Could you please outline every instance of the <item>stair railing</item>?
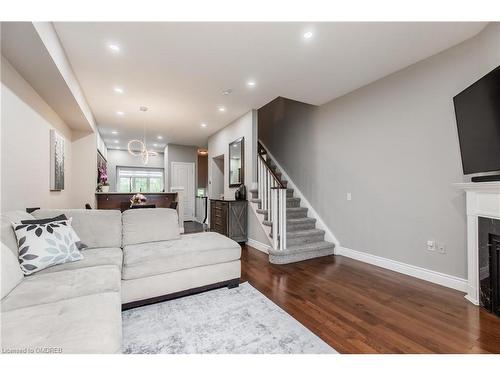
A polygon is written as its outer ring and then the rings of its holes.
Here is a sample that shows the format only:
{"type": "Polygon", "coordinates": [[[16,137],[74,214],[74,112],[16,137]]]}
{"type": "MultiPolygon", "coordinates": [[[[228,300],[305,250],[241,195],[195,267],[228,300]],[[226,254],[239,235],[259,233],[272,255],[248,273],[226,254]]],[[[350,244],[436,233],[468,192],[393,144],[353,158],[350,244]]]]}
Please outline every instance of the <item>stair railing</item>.
{"type": "Polygon", "coordinates": [[[286,212],[287,206],[286,187],[270,166],[264,150],[259,143],[258,162],[258,196],[261,201],[261,209],[267,210],[267,220],[271,222],[272,226],[273,250],[286,250],[286,212]]]}

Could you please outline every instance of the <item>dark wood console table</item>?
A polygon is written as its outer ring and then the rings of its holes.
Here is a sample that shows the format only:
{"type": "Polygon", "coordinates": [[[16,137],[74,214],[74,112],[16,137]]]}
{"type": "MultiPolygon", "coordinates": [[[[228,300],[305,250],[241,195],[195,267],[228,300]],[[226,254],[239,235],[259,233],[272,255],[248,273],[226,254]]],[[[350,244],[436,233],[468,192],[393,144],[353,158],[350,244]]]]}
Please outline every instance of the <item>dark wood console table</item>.
{"type": "MultiPolygon", "coordinates": [[[[135,193],[117,193],[112,192],[108,193],[96,193],[97,209],[114,209],[123,211],[125,209],[130,206],[130,200],[135,193]]],[[[147,199],[146,204],[152,207],[170,208],[172,203],[177,201],[177,193],[142,193],[147,199]]]]}
{"type": "Polygon", "coordinates": [[[210,227],[211,231],[217,232],[230,238],[237,242],[246,242],[248,237],[247,230],[247,200],[228,200],[210,199],[210,227]]]}

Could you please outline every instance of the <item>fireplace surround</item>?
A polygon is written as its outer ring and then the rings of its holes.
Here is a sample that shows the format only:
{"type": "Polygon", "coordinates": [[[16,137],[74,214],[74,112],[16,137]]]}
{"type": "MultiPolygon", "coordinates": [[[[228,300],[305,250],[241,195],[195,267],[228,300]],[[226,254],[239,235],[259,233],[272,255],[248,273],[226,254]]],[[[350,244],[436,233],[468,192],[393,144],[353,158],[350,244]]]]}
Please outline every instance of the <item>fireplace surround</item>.
{"type": "Polygon", "coordinates": [[[499,260],[500,254],[500,220],[488,218],[478,217],[478,245],[479,267],[479,288],[480,292],[479,297],[480,306],[500,316],[500,292],[499,288],[500,280],[500,264],[499,260]]]}
{"type": "Polygon", "coordinates": [[[495,246],[500,246],[497,241],[500,237],[500,182],[473,182],[469,183],[458,183],[453,185],[458,189],[465,190],[466,194],[467,228],[467,293],[465,298],[474,304],[483,306],[493,312],[493,302],[498,303],[498,253],[489,250],[496,250],[495,246]],[[493,271],[497,271],[496,280],[491,276],[493,271]],[[497,294],[493,295],[492,291],[496,285],[497,294]]]}

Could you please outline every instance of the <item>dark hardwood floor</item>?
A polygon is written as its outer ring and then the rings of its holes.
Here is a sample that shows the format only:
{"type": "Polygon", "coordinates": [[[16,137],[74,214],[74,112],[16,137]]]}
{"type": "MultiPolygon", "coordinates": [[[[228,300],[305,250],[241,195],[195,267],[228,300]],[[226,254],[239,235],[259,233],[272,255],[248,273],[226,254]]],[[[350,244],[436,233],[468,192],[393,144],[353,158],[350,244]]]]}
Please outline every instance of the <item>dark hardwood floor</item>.
{"type": "Polygon", "coordinates": [[[339,352],[344,353],[500,353],[500,318],[488,313],[466,301],[463,293],[391,271],[340,256],[332,256],[286,265],[269,264],[267,255],[246,245],[242,251],[242,282],[247,281],[339,352]]]}

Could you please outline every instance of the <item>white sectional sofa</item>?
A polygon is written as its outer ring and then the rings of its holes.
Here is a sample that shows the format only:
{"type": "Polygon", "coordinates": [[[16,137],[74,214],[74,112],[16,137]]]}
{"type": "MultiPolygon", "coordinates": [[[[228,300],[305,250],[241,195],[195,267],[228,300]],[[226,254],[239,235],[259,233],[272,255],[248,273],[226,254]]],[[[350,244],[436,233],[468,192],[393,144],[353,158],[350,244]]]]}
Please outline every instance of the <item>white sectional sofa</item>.
{"type": "Polygon", "coordinates": [[[19,211],[1,214],[2,254],[1,346],[4,352],[121,353],[121,310],[223,286],[233,287],[239,284],[241,247],[235,242],[217,233],[203,233],[180,235],[176,210],[167,209],[149,209],[129,210],[122,213],[112,210],[36,210],[32,215],[19,211]],[[79,237],[88,247],[82,251],[83,259],[79,261],[53,266],[29,276],[22,275],[17,258],[17,243],[11,223],[24,220],[54,217],[61,214],[72,217],[72,225],[79,237]]]}

